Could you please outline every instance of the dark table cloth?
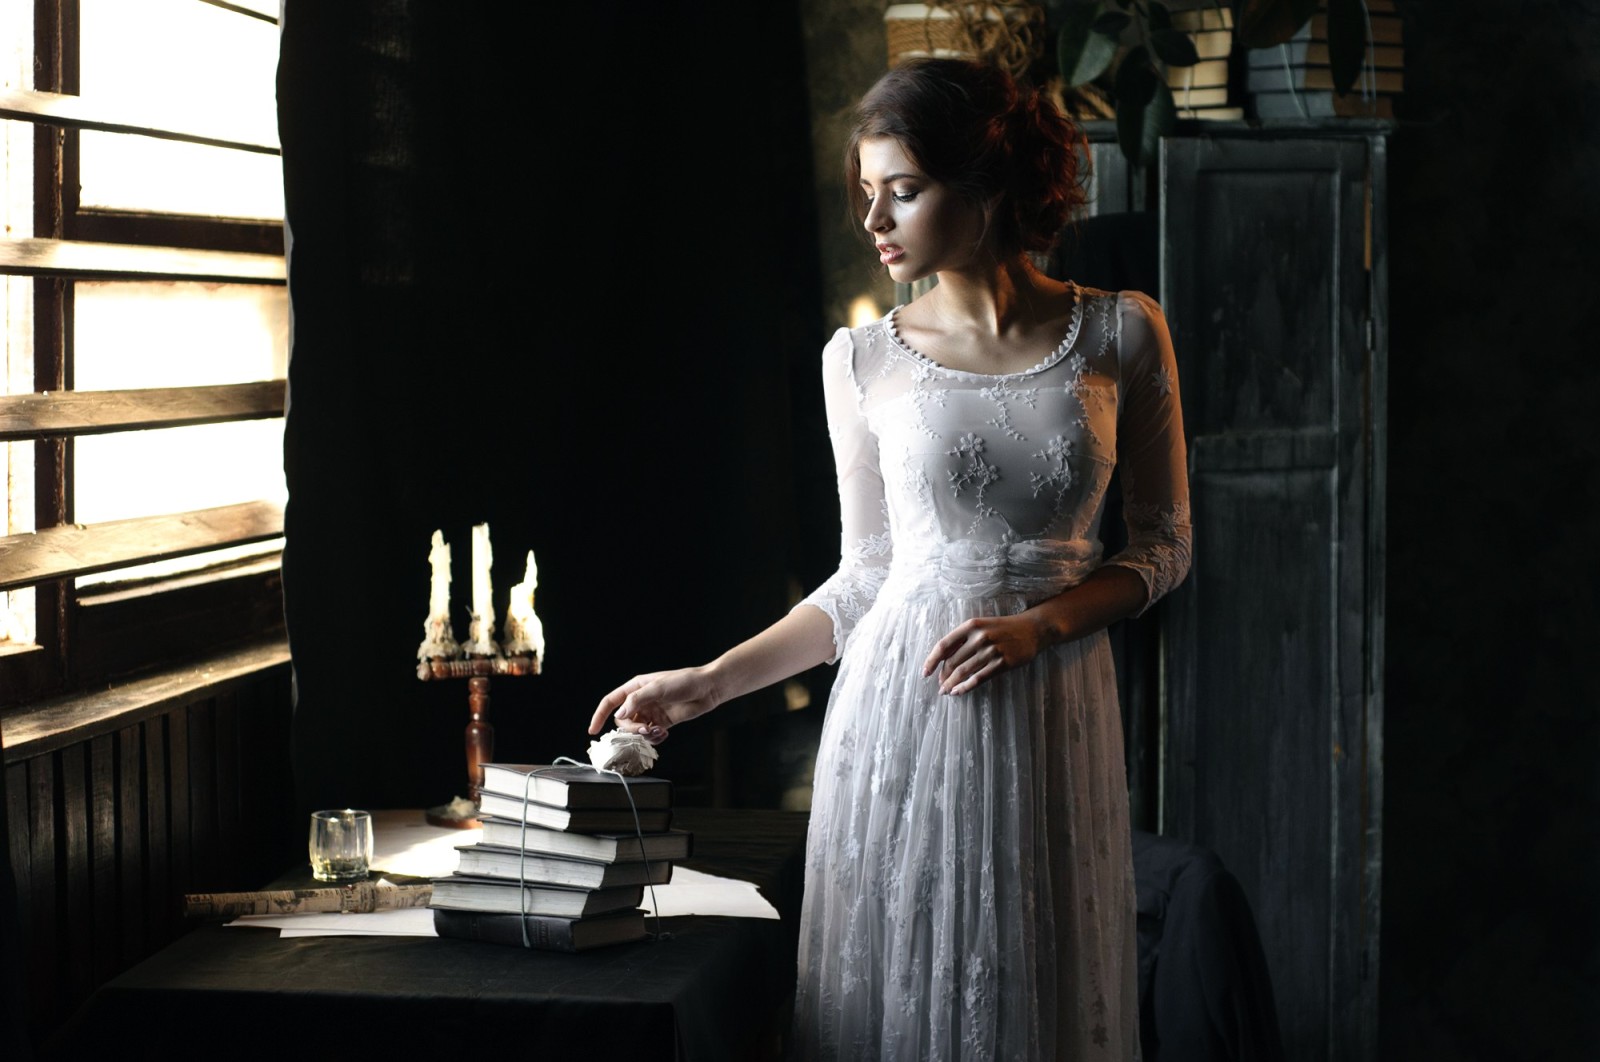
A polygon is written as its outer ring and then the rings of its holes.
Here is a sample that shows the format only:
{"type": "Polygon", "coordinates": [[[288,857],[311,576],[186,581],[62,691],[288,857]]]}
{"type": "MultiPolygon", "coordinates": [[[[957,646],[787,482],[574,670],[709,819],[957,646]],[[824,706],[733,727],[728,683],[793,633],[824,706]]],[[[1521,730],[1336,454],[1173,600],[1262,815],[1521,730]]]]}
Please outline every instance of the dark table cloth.
{"type": "Polygon", "coordinates": [[[674,822],[694,832],[694,857],[681,865],[756,883],[782,920],[692,916],[662,920],[662,938],[567,955],[456,939],[408,937],[314,937],[282,939],[273,931],[208,925],[197,929],[99,989],[67,1025],[50,1058],[289,1059],[420,1057],[628,1059],[632,1062],[751,1059],[772,1047],[792,997],[806,820],[804,813],[686,809],[677,811],[674,822]]]}

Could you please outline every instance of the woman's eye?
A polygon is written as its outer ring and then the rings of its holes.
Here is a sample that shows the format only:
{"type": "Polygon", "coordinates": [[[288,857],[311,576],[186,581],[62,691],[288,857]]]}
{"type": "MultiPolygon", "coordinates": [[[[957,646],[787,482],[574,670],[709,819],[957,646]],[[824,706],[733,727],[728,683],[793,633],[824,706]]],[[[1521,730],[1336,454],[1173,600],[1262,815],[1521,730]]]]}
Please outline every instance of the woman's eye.
{"type": "Polygon", "coordinates": [[[897,202],[904,203],[908,203],[914,200],[919,193],[915,191],[910,192],[894,193],[892,198],[897,202]]]}

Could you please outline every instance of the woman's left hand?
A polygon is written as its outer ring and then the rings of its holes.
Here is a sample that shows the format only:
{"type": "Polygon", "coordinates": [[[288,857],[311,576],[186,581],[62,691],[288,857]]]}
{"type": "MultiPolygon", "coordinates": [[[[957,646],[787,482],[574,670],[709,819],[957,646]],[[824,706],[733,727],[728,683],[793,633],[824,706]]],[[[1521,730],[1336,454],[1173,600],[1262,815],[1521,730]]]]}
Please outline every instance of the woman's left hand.
{"type": "Polygon", "coordinates": [[[1024,613],[1010,616],[980,616],[964,621],[936,644],[924,663],[924,677],[940,669],[940,693],[945,694],[966,694],[999,672],[1022,666],[1036,657],[1046,644],[1044,628],[1037,618],[1024,613]]]}

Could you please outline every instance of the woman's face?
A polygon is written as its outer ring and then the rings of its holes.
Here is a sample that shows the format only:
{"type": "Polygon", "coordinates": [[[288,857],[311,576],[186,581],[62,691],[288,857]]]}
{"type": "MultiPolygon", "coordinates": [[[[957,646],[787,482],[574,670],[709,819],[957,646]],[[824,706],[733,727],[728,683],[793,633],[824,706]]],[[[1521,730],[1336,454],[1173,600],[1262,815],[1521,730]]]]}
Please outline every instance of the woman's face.
{"type": "Polygon", "coordinates": [[[941,271],[958,271],[972,265],[981,251],[986,222],[981,212],[945,185],[925,175],[895,139],[888,137],[864,138],[859,144],[860,183],[867,202],[867,213],[863,222],[893,280],[907,284],[941,271]]]}

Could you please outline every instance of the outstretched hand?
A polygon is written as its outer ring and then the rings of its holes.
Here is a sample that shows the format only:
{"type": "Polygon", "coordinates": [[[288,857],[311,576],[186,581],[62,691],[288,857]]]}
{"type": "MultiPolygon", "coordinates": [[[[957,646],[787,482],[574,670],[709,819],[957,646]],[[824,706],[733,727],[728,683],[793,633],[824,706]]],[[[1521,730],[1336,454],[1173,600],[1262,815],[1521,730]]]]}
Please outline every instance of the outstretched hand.
{"type": "Polygon", "coordinates": [[[639,734],[655,745],[665,741],[669,727],[708,712],[719,704],[717,692],[705,669],[696,667],[636,676],[601,698],[588,729],[591,735],[599,733],[608,718],[614,716],[619,729],[639,734]]]}
{"type": "Polygon", "coordinates": [[[940,694],[960,694],[969,692],[995,675],[1028,663],[1045,647],[1044,631],[1038,620],[1025,614],[1005,616],[980,616],[964,621],[938,642],[924,662],[923,670],[924,678],[940,671],[940,694]]]}

